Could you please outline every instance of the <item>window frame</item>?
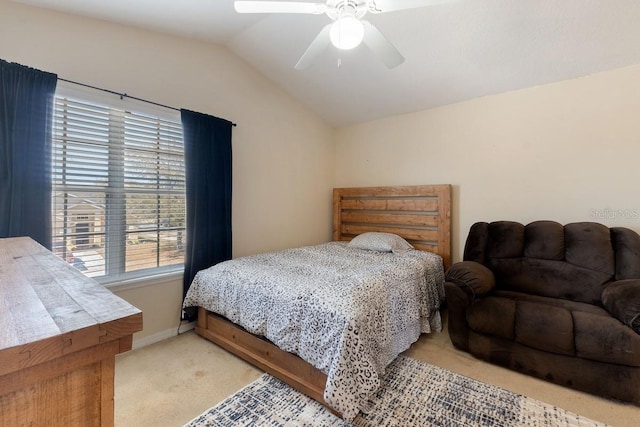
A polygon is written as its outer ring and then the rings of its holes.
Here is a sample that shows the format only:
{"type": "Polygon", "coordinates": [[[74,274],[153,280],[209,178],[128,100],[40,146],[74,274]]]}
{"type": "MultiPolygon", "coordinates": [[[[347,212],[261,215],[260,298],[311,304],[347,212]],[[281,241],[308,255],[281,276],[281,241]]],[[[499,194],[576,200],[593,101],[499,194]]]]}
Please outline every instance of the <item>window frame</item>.
{"type": "MultiPolygon", "coordinates": [[[[172,265],[152,267],[126,272],[124,259],[126,250],[127,233],[126,224],[121,227],[116,227],[119,233],[109,233],[105,230],[105,240],[111,240],[105,243],[105,256],[104,275],[95,277],[93,279],[110,288],[133,288],[141,286],[149,286],[151,278],[164,280],[181,277],[184,270],[184,262],[172,265]],[[113,255],[106,254],[110,247],[112,252],[119,253],[120,260],[114,259],[113,255]],[[113,267],[119,262],[119,267],[113,267]],[[119,270],[114,273],[114,268],[119,270]]],[[[59,81],[54,97],[66,97],[97,104],[106,107],[150,116],[160,119],[180,123],[180,111],[155,105],[150,103],[116,95],[97,89],[88,88],[70,83],[59,81]]],[[[57,191],[63,191],[64,186],[57,187],[54,182],[52,186],[52,199],[57,191]]],[[[126,209],[125,203],[116,203],[122,210],[126,209]]],[[[52,217],[52,225],[55,231],[55,211],[52,217]]],[[[159,232],[160,228],[153,228],[150,232],[159,232]]],[[[186,195],[185,197],[185,222],[186,220],[186,195]]],[[[109,181],[114,178],[109,172],[109,181]]],[[[112,209],[112,206],[105,206],[106,209],[112,209]]],[[[111,170],[111,161],[109,161],[109,170],[111,170]]],[[[115,180],[123,178],[115,176],[115,180]]],[[[182,237],[186,240],[186,232],[182,237]]],[[[126,197],[123,191],[122,197],[126,197]]],[[[55,209],[54,203],[51,208],[55,209]]]]}

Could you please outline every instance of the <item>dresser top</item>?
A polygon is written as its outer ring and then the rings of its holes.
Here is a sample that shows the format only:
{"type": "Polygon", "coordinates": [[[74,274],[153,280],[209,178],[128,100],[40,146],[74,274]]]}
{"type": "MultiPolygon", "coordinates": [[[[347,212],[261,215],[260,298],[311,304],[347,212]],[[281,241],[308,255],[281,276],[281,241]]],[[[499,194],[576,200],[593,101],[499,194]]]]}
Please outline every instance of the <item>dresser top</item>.
{"type": "Polygon", "coordinates": [[[122,338],[142,329],[142,312],[111,292],[102,285],[87,277],[33,240],[27,237],[0,239],[0,374],[13,370],[7,363],[21,359],[20,363],[37,356],[32,353],[37,350],[39,359],[48,358],[47,354],[65,354],[104,342],[122,338]]]}

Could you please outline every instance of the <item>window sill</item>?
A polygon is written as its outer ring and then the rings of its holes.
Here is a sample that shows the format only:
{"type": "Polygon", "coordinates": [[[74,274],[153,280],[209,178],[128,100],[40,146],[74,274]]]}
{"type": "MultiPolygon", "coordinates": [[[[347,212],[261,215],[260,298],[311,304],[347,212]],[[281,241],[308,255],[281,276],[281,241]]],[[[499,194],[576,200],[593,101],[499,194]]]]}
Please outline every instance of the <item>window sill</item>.
{"type": "Polygon", "coordinates": [[[183,279],[183,270],[177,270],[173,271],[128,279],[116,282],[105,283],[104,286],[112,292],[124,291],[133,289],[159,285],[177,281],[183,279]]]}

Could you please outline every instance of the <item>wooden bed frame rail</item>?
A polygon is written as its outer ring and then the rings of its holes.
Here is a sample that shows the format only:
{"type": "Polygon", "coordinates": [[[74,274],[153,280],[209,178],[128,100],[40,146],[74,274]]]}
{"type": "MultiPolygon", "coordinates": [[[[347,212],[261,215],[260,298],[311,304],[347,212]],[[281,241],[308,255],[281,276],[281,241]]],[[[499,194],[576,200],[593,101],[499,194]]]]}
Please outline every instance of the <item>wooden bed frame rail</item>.
{"type": "Polygon", "coordinates": [[[282,350],[266,339],[252,334],[221,316],[207,311],[199,306],[196,333],[218,345],[253,365],[261,369],[314,399],[326,405],[323,397],[327,376],[322,372],[296,355],[282,350]]]}

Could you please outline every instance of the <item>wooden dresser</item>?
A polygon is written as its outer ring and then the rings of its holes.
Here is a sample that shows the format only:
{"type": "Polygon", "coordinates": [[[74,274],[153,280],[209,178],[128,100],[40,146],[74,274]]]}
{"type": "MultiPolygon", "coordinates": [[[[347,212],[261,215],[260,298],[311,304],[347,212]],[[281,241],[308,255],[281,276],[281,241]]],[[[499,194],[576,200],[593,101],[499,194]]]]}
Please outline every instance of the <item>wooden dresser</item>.
{"type": "Polygon", "coordinates": [[[0,426],[111,426],[114,422],[114,379],[115,355],[131,349],[133,332],[142,330],[142,312],[115,295],[101,285],[81,273],[28,237],[0,239],[0,426]]]}

